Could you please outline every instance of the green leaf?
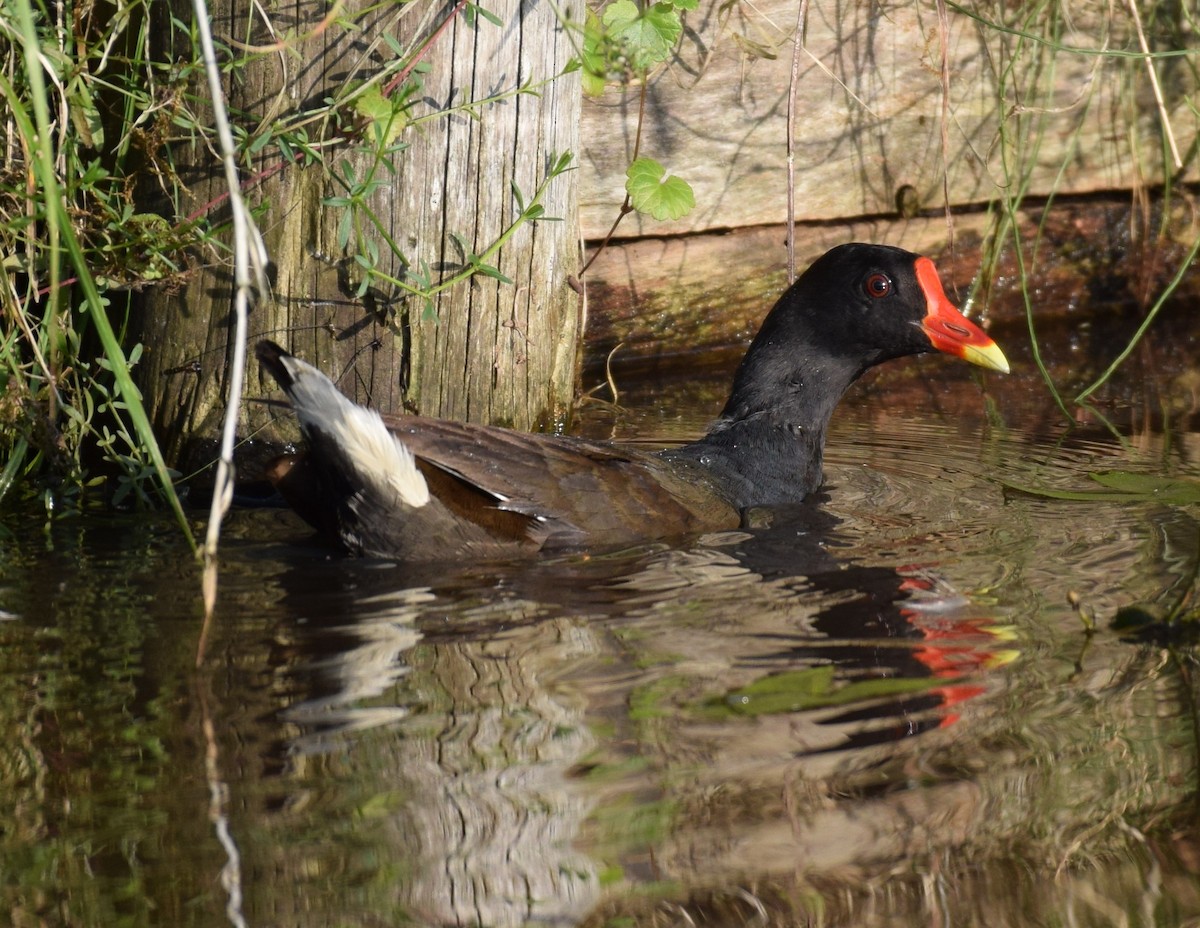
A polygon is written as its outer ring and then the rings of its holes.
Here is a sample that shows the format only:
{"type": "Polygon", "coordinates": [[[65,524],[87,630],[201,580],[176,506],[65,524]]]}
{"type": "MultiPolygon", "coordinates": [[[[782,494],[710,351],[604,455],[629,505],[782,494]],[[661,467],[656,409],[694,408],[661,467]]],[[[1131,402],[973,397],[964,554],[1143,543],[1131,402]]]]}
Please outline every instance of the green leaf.
{"type": "Polygon", "coordinates": [[[69,82],[67,89],[69,104],[69,113],[73,124],[83,144],[94,149],[101,149],[104,145],[104,130],[100,115],[90,91],[88,79],[81,75],[69,82]]]}
{"type": "Polygon", "coordinates": [[[608,43],[604,27],[597,15],[589,9],[585,22],[584,37],[579,63],[582,69],[581,82],[584,93],[590,96],[598,96],[604,92],[608,71],[607,59],[608,43]]]}
{"type": "Polygon", "coordinates": [[[626,189],[636,210],[650,215],[657,220],[677,220],[692,210],[695,204],[694,194],[689,184],[682,179],[674,176],[665,177],[665,168],[653,158],[638,158],[627,169],[626,189]]]}
{"type": "Polygon", "coordinates": [[[247,149],[249,154],[258,154],[266,145],[272,141],[272,135],[266,131],[261,134],[251,138],[250,143],[247,149]]]}
{"type": "Polygon", "coordinates": [[[392,144],[407,126],[407,116],[402,106],[397,104],[393,99],[384,96],[378,84],[372,84],[356,97],[353,102],[355,112],[364,120],[375,134],[377,142],[382,148],[392,144]]]}
{"type": "Polygon", "coordinates": [[[383,121],[391,116],[392,110],[391,102],[384,96],[378,84],[373,84],[358,94],[353,101],[353,107],[356,113],[371,122],[383,121]]]}
{"type": "Polygon", "coordinates": [[[569,150],[562,153],[553,163],[551,170],[552,176],[556,176],[570,169],[570,165],[574,158],[573,152],[569,150]]]}
{"type": "Polygon", "coordinates": [[[495,14],[476,4],[468,3],[464,12],[464,19],[469,27],[474,28],[476,24],[476,17],[480,17],[495,26],[502,27],[504,24],[503,20],[495,14]]]}
{"type": "Polygon", "coordinates": [[[505,284],[511,284],[514,282],[505,275],[497,268],[491,265],[484,263],[474,256],[471,264],[475,271],[483,276],[493,278],[505,284]]]}
{"type": "Polygon", "coordinates": [[[337,241],[339,249],[344,250],[348,247],[352,229],[354,216],[352,211],[348,209],[342,214],[338,222],[337,233],[337,241]]]}
{"type": "Polygon", "coordinates": [[[602,24],[608,31],[610,35],[615,35],[628,26],[637,21],[640,16],[640,12],[636,3],[631,0],[615,0],[605,9],[602,20],[602,24]]]}
{"type": "MultiPolygon", "coordinates": [[[[109,176],[107,172],[98,160],[89,162],[80,180],[81,184],[86,187],[91,187],[108,178],[109,176]]],[[[132,210],[131,205],[128,209],[132,210]]]]}
{"type": "Polygon", "coordinates": [[[815,667],[769,675],[713,701],[714,708],[723,702],[724,708],[740,715],[756,716],[795,712],[851,704],[865,700],[887,698],[927,691],[946,684],[948,679],[935,677],[884,677],[863,679],[836,686],[834,665],[821,665],[815,667]]]}
{"type": "Polygon", "coordinates": [[[1008,489],[1027,495],[1064,501],[1099,502],[1157,502],[1169,505],[1200,504],[1200,481],[1186,478],[1161,476],[1120,471],[1093,472],[1088,476],[1104,489],[1073,490],[1031,486],[1005,482],[1008,489]]]}
{"type": "Polygon", "coordinates": [[[462,234],[456,231],[449,231],[448,235],[459,249],[465,260],[469,262],[473,259],[477,257],[471,249],[470,244],[462,234]]]}
{"type": "Polygon", "coordinates": [[[581,74],[581,85],[584,93],[588,96],[593,97],[600,96],[604,91],[606,83],[604,72],[599,73],[584,69],[581,74]]]}
{"type": "Polygon", "coordinates": [[[633,0],[617,0],[606,8],[602,21],[610,37],[624,46],[628,57],[636,71],[644,71],[666,60],[682,32],[682,22],[672,3],[660,2],[641,10],[633,0]]]}

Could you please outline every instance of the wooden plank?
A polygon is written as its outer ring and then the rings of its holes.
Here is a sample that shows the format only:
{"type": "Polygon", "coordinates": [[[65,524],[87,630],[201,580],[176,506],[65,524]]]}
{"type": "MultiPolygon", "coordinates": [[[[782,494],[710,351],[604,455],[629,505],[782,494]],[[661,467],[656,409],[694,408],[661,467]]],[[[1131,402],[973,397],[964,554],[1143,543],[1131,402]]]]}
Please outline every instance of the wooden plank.
{"type": "MultiPolygon", "coordinates": [[[[785,226],[758,226],[731,233],[645,239],[610,245],[596,260],[587,276],[588,323],[585,332],[586,383],[594,384],[609,354],[617,366],[639,369],[678,362],[680,356],[708,353],[746,344],[786,285],[785,226]]],[[[1143,211],[1125,194],[1063,201],[1048,211],[1033,206],[1019,214],[1021,238],[1027,242],[1026,269],[1036,283],[1035,310],[1038,323],[1059,322],[1093,303],[1125,309],[1136,319],[1172,279],[1200,230],[1185,201],[1164,217],[1161,203],[1143,211]]],[[[982,265],[985,240],[992,234],[990,214],[981,211],[955,216],[953,240],[944,217],[927,216],[904,220],[883,217],[797,227],[798,271],[833,245],[851,240],[890,243],[934,258],[948,294],[962,305],[982,265]]],[[[1011,321],[1025,315],[1019,268],[1007,243],[994,272],[984,276],[990,287],[968,311],[978,319],[1011,321]]],[[[1200,299],[1200,276],[1189,275],[1173,299],[1180,306],[1200,299]]]]}
{"type": "MultiPolygon", "coordinates": [[[[655,238],[612,244],[599,256],[587,275],[588,319],[585,340],[588,364],[593,367],[611,353],[618,364],[664,358],[748,343],[771,306],[787,286],[785,226],[757,226],[726,234],[655,238]]],[[[949,235],[944,219],[923,218],[909,221],[879,219],[797,228],[797,266],[800,271],[832,246],[849,241],[885,242],[935,256],[947,251],[949,235]]],[[[959,220],[958,234],[977,243],[986,218],[979,213],[959,220]]]]}
{"type": "MultiPolygon", "coordinates": [[[[947,144],[943,149],[939,28],[933,4],[812,1],[799,77],[796,165],[797,218],[802,221],[895,214],[898,191],[909,187],[924,208],[943,204],[943,177],[954,205],[987,202],[1014,188],[1011,182],[1027,176],[1030,195],[1127,189],[1162,178],[1161,119],[1150,88],[1145,59],[1056,51],[1052,44],[1006,33],[950,9],[947,144]]],[[[782,222],[786,219],[786,113],[797,0],[766,0],[753,4],[702,0],[700,9],[685,16],[685,39],[675,63],[649,80],[641,154],[658,159],[696,188],[697,208],[686,218],[668,224],[631,214],[620,227],[624,236],[669,234],[782,222]],[[751,42],[775,59],[744,53],[751,42]]],[[[592,140],[583,162],[581,213],[584,237],[597,240],[609,229],[623,197],[624,172],[631,158],[638,114],[638,94],[613,90],[583,107],[583,139],[592,140]]],[[[1054,19],[1029,22],[1027,8],[978,9],[984,16],[1011,16],[1014,26],[1067,46],[1137,51],[1136,33],[1123,9],[1098,0],[1080,0],[1067,11],[1052,4],[1037,15],[1054,19]]],[[[1185,149],[1200,129],[1193,102],[1197,92],[1194,59],[1166,58],[1156,64],[1171,126],[1185,149]]],[[[1162,20],[1152,24],[1151,39],[1165,48],[1194,48],[1194,42],[1162,20]]],[[[1194,155],[1184,176],[1199,177],[1194,155]]]]}

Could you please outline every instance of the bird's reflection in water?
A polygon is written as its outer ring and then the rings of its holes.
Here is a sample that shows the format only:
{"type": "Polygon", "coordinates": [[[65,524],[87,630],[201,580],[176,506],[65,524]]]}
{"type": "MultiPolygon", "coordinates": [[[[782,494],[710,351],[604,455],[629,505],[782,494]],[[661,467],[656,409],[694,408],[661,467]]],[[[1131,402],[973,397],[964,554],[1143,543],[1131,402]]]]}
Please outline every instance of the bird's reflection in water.
{"type": "Polygon", "coordinates": [[[388,831],[414,866],[403,890],[406,906],[440,922],[516,925],[536,920],[569,921],[587,911],[599,894],[598,864],[576,849],[593,809],[614,789],[582,774],[619,766],[634,753],[658,771],[703,759],[706,780],[770,775],[782,759],[836,754],[852,766],[878,763],[883,749],[955,720],[963,702],[983,691],[981,671],[998,660],[992,620],[920,566],[897,568],[856,563],[840,551],[836,517],[808,502],[743,531],[708,537],[686,547],[658,547],[513,565],[404,566],[365,561],[304,561],[284,581],[290,612],[306,621],[289,626],[295,699],[283,713],[290,752],[377,750],[388,738],[361,743],[361,732],[386,725],[395,735],[387,754],[389,789],[401,783],[407,798],[388,831]],[[645,743],[639,717],[658,719],[654,744],[645,743]]]}
{"type": "Polygon", "coordinates": [[[670,656],[671,674],[692,661],[705,665],[706,692],[692,694],[692,707],[709,720],[726,713],[732,731],[745,731],[736,718],[786,716],[797,755],[885,744],[955,722],[962,703],[985,691],[981,673],[1011,657],[993,617],[940,579],[935,569],[913,564],[900,567],[859,563],[839,550],[838,520],[815,503],[773,512],[753,530],[708,540],[715,546],[668,551],[616,583],[654,627],[654,650],[670,656]],[[673,597],[678,609],[665,611],[662,604],[673,597]]]}
{"type": "Polygon", "coordinates": [[[390,700],[397,682],[411,670],[405,657],[421,639],[415,620],[422,606],[434,600],[433,594],[421,589],[404,589],[357,599],[347,625],[319,626],[298,638],[305,650],[319,643],[319,651],[310,651],[292,673],[300,699],[281,712],[282,719],[297,726],[302,733],[289,740],[291,751],[321,752],[338,746],[346,734],[396,723],[408,717],[411,708],[390,700]]]}

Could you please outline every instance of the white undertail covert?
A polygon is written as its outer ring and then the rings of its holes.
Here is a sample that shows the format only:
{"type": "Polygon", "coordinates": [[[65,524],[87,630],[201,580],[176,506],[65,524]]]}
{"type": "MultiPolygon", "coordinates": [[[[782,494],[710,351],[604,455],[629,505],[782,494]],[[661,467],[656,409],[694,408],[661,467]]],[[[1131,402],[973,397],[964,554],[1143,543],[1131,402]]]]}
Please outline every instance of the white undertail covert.
{"type": "Polygon", "coordinates": [[[289,396],[303,429],[323,432],[352,464],[362,482],[382,494],[395,493],[404,504],[413,507],[422,507],[431,499],[427,483],[417,467],[412,453],[386,426],[377,412],[355,404],[339,392],[331,380],[316,368],[293,356],[283,356],[281,360],[293,381],[289,396]]]}

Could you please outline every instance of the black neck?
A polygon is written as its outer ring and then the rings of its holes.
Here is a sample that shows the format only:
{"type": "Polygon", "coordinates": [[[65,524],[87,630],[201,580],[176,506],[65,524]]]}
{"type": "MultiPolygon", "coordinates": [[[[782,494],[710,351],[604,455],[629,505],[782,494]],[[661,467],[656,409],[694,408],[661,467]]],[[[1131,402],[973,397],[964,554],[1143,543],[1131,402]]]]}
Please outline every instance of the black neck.
{"type": "Polygon", "coordinates": [[[736,374],[734,387],[720,419],[703,439],[678,449],[666,452],[666,456],[694,468],[738,508],[798,503],[821,485],[824,442],[828,423],[843,393],[865,368],[813,352],[803,356],[784,357],[771,346],[755,344],[736,374]]]}

